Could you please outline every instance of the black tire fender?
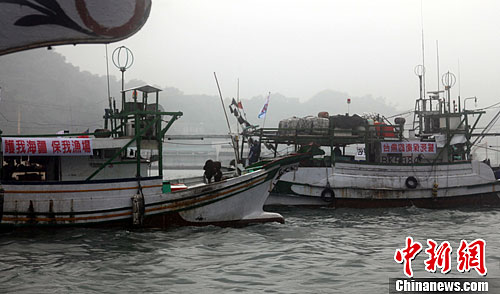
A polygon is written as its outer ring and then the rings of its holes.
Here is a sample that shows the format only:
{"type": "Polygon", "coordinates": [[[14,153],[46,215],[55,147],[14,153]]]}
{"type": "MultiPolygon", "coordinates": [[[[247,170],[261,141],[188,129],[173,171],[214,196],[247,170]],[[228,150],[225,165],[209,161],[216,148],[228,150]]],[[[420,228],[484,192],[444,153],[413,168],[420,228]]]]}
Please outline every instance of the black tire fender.
{"type": "Polygon", "coordinates": [[[410,189],[414,189],[416,188],[418,184],[418,180],[413,176],[409,176],[406,180],[405,183],[406,187],[410,189]]]}
{"type": "Polygon", "coordinates": [[[321,195],[321,199],[326,202],[333,202],[335,199],[335,194],[333,190],[329,187],[327,187],[322,191],[321,195]]]}

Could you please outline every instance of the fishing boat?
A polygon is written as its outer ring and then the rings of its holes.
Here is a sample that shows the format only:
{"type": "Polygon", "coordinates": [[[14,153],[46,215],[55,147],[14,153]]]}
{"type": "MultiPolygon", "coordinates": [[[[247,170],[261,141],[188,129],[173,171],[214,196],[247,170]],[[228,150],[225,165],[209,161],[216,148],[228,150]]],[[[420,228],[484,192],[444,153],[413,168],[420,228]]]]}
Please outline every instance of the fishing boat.
{"type": "MultiPolygon", "coordinates": [[[[162,110],[159,101],[160,89],[147,85],[126,90],[122,87],[120,108],[110,101],[109,108],[105,109],[104,128],[87,133],[72,134],[67,132],[41,135],[15,135],[1,134],[0,230],[8,230],[21,227],[115,226],[126,227],[150,227],[163,228],[172,225],[240,225],[258,222],[284,222],[283,217],[279,213],[264,212],[263,205],[275,183],[284,173],[293,169],[304,159],[303,155],[284,156],[249,169],[237,169],[213,182],[207,177],[197,182],[184,183],[163,181],[163,141],[167,131],[178,118],[182,117],[182,112],[166,112],[162,110]],[[151,171],[154,162],[158,171],[151,171]]],[[[11,1],[0,1],[0,14],[9,16],[0,20],[4,34],[0,38],[0,55],[40,47],[65,44],[94,43],[107,43],[124,39],[140,29],[148,17],[151,7],[151,0],[119,0],[120,4],[125,4],[133,10],[121,9],[118,14],[110,13],[109,9],[119,2],[109,0],[96,2],[78,1],[74,6],[65,1],[52,0],[43,2],[20,1],[17,5],[11,1]],[[114,27],[105,27],[102,23],[118,25],[114,27]],[[42,15],[33,15],[33,11],[37,11],[42,15]]]]}
{"type": "Polygon", "coordinates": [[[243,170],[241,175],[229,175],[216,182],[208,183],[201,181],[180,186],[163,179],[163,138],[173,122],[182,116],[182,112],[164,112],[159,110],[159,89],[151,86],[143,86],[122,91],[122,109],[105,109],[105,128],[90,134],[24,135],[2,136],[2,154],[3,162],[1,184],[3,191],[0,197],[3,201],[0,227],[25,226],[113,226],[166,227],[172,225],[236,225],[268,221],[284,222],[280,214],[263,211],[263,205],[278,178],[298,164],[304,155],[287,156],[266,163],[257,168],[243,170]],[[150,166],[152,161],[158,161],[156,176],[151,176],[150,166]],[[147,104],[151,96],[157,97],[153,103],[147,104]],[[165,117],[169,117],[168,123],[161,125],[165,117]],[[130,93],[131,99],[125,97],[130,93]]]}
{"type": "Polygon", "coordinates": [[[266,206],[315,206],[367,208],[413,206],[429,208],[439,208],[481,206],[500,206],[500,182],[489,164],[473,158],[471,150],[486,133],[473,132],[484,111],[467,110],[461,104],[461,98],[451,101],[450,90],[454,83],[454,75],[448,72],[443,76],[444,90],[424,94],[422,88],[422,75],[419,75],[421,93],[415,104],[413,128],[404,131],[405,121],[404,117],[396,117],[393,123],[379,115],[351,116],[347,114],[331,116],[325,112],[319,113],[317,117],[293,118],[282,120],[278,128],[251,130],[244,134],[244,138],[257,138],[276,154],[279,145],[293,146],[295,151],[302,149],[317,152],[313,159],[303,161],[297,170],[282,177],[266,202],[266,206]]]}

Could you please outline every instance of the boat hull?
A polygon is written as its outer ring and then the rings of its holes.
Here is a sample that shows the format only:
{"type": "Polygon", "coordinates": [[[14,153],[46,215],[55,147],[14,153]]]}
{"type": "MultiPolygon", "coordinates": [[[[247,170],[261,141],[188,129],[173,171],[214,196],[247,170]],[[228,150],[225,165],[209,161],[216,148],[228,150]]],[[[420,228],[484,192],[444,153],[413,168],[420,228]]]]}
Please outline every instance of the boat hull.
{"type": "Polygon", "coordinates": [[[477,161],[468,163],[433,165],[405,166],[398,166],[359,164],[338,164],[333,168],[299,168],[297,172],[285,175],[278,183],[266,202],[266,206],[286,205],[291,206],[318,206],[364,208],[415,206],[429,208],[443,208],[476,206],[495,207],[500,207],[500,182],[496,180],[491,169],[483,163],[477,161]]]}
{"type": "Polygon", "coordinates": [[[218,182],[169,193],[162,193],[162,179],[158,177],[141,179],[101,180],[81,182],[47,183],[26,183],[22,184],[8,183],[1,184],[4,190],[0,227],[5,228],[25,227],[82,226],[133,226],[134,214],[132,198],[142,192],[144,203],[140,210],[140,227],[155,227],[162,228],[174,225],[217,225],[226,226],[265,222],[284,222],[283,217],[277,213],[264,212],[263,206],[278,177],[291,168],[297,165],[298,159],[277,160],[277,161],[256,171],[237,177],[218,182]]]}

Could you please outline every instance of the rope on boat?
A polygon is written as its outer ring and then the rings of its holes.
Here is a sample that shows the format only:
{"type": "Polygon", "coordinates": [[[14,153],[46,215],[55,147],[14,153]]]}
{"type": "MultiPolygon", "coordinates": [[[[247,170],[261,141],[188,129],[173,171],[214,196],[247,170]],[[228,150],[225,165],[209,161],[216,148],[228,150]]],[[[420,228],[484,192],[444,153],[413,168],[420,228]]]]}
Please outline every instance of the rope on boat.
{"type": "MultiPolygon", "coordinates": [[[[326,202],[330,203],[334,201],[335,199],[335,194],[329,182],[328,173],[328,165],[326,168],[325,166],[326,178],[327,183],[325,188],[322,192],[321,195],[321,199],[326,202]]],[[[332,173],[333,175],[333,170],[332,173]]]]}
{"type": "Polygon", "coordinates": [[[1,223],[3,215],[3,211],[4,195],[4,191],[3,187],[0,186],[0,223],[1,223]]]}
{"type": "Polygon", "coordinates": [[[145,201],[140,180],[138,180],[138,193],[133,196],[132,199],[132,224],[134,227],[138,227],[142,226],[144,222],[145,206],[145,201]]]}

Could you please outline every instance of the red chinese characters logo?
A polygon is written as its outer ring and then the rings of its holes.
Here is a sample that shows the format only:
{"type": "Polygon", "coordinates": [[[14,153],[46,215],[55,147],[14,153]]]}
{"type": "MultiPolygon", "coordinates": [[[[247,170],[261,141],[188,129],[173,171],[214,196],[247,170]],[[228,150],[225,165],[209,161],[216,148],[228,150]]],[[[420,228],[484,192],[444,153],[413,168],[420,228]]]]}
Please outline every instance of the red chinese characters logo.
{"type": "Polygon", "coordinates": [[[422,249],[422,245],[418,242],[413,242],[413,237],[406,237],[406,247],[402,249],[397,249],[394,256],[394,260],[398,263],[404,263],[404,274],[410,278],[413,277],[413,273],[412,269],[411,262],[420,252],[422,249]]]}
{"type": "MultiPolygon", "coordinates": [[[[485,263],[485,256],[486,242],[482,239],[477,239],[470,243],[462,239],[457,254],[457,270],[463,273],[475,269],[479,275],[484,276],[488,273],[485,263]]],[[[428,238],[427,243],[428,247],[425,251],[429,258],[424,261],[425,270],[434,274],[438,268],[441,268],[441,273],[445,274],[451,271],[451,263],[452,247],[447,240],[438,245],[436,241],[428,238]]],[[[412,237],[406,237],[406,247],[402,249],[397,249],[394,256],[394,260],[398,263],[404,263],[403,273],[409,278],[413,277],[412,262],[422,249],[422,245],[418,242],[414,242],[412,237]]]]}
{"type": "Polygon", "coordinates": [[[451,257],[452,247],[448,241],[442,242],[437,248],[437,243],[431,239],[427,240],[428,247],[425,252],[430,256],[425,262],[426,267],[424,268],[429,272],[435,273],[437,267],[441,267],[441,273],[446,274],[451,270],[451,257]]]}
{"type": "Polygon", "coordinates": [[[83,152],[88,153],[92,152],[91,151],[90,140],[82,140],[82,146],[83,152]]]}
{"type": "Polygon", "coordinates": [[[80,141],[74,141],[72,142],[73,146],[73,151],[71,152],[76,153],[81,153],[82,149],[81,151],[81,146],[80,141]]]}
{"type": "Polygon", "coordinates": [[[23,140],[17,140],[15,141],[16,147],[16,153],[18,154],[22,154],[26,153],[25,145],[25,141],[23,140]]]}
{"type": "Polygon", "coordinates": [[[485,265],[485,254],[486,242],[482,239],[477,239],[472,242],[468,244],[465,240],[460,241],[460,246],[458,250],[457,261],[457,270],[460,272],[467,272],[474,268],[479,275],[484,276],[487,274],[487,269],[485,265]]]}
{"type": "Polygon", "coordinates": [[[62,152],[65,153],[71,153],[71,142],[68,140],[62,140],[62,152]]]}
{"type": "Polygon", "coordinates": [[[47,153],[47,149],[46,142],[41,140],[40,140],[36,141],[36,142],[38,150],[38,153],[41,154],[45,154],[47,153]]]}
{"type": "Polygon", "coordinates": [[[32,140],[28,140],[27,143],[28,148],[27,153],[36,154],[37,152],[36,141],[32,140]]]}
{"type": "Polygon", "coordinates": [[[5,143],[5,148],[4,153],[7,154],[14,154],[15,152],[15,144],[14,140],[5,140],[4,145],[5,143]]]}
{"type": "Polygon", "coordinates": [[[63,152],[61,150],[61,146],[60,141],[52,141],[52,148],[54,155],[55,153],[59,153],[63,152]]]}

